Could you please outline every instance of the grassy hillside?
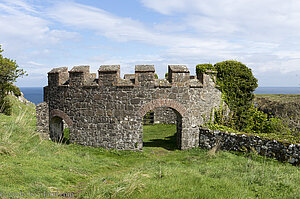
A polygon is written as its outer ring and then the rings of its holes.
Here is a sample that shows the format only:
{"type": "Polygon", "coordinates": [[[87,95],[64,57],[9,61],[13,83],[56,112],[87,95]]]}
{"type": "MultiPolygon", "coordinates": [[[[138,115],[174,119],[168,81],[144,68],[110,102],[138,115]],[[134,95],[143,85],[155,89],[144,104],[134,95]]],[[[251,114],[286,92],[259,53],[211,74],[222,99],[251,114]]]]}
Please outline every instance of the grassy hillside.
{"type": "Polygon", "coordinates": [[[220,152],[215,155],[208,155],[206,150],[196,149],[185,151],[176,150],[175,137],[176,126],[170,125],[164,125],[144,126],[144,152],[139,152],[107,150],[70,144],[66,145],[41,140],[35,132],[35,116],[33,107],[24,106],[14,100],[14,114],[10,116],[0,115],[0,193],[3,198],[8,198],[8,193],[53,193],[58,192],[62,195],[67,193],[72,194],[78,198],[202,198],[300,198],[300,168],[292,166],[286,163],[280,163],[274,160],[249,154],[244,155],[238,153],[220,152]]]}
{"type": "Polygon", "coordinates": [[[300,103],[300,94],[255,94],[255,96],[257,99],[264,98],[268,99],[272,101],[274,101],[286,103],[291,102],[300,103]]]}
{"type": "Polygon", "coordinates": [[[257,104],[259,109],[266,113],[282,118],[289,128],[293,129],[295,136],[300,137],[300,95],[298,94],[289,95],[273,94],[256,94],[255,100],[257,104]]]}

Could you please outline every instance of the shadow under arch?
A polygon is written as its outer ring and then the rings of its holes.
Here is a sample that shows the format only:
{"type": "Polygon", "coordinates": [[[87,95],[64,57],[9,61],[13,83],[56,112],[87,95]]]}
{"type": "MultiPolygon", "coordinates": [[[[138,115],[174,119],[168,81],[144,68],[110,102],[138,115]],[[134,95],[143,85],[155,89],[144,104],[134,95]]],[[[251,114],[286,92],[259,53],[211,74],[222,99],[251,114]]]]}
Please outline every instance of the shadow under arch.
{"type": "MultiPolygon", "coordinates": [[[[177,101],[168,99],[157,99],[145,104],[139,109],[138,114],[142,119],[144,115],[148,112],[148,111],[153,110],[156,108],[163,107],[171,108],[174,112],[176,115],[176,132],[173,136],[167,137],[169,142],[176,141],[177,147],[177,149],[181,149],[182,143],[182,119],[186,111],[185,107],[177,101]]],[[[144,146],[153,147],[160,147],[164,148],[168,150],[175,150],[175,148],[168,144],[162,144],[166,141],[162,142],[164,141],[160,139],[154,139],[150,142],[144,143],[144,146]]]]}
{"type": "Polygon", "coordinates": [[[63,111],[56,109],[55,109],[50,112],[50,118],[51,118],[49,123],[50,137],[52,141],[65,143],[69,143],[69,139],[65,137],[64,132],[65,127],[69,128],[72,127],[73,122],[72,121],[67,114],[66,115],[63,111]]]}

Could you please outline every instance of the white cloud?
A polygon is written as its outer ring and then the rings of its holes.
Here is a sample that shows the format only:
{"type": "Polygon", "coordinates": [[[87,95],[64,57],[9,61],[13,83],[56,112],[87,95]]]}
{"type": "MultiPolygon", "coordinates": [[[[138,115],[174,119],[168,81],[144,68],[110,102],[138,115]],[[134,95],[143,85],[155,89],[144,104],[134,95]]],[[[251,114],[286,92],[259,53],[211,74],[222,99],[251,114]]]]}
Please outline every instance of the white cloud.
{"type": "Polygon", "coordinates": [[[294,71],[299,71],[300,67],[300,43],[299,39],[300,33],[300,25],[299,21],[300,15],[300,2],[296,0],[289,0],[285,1],[277,0],[242,0],[224,0],[220,1],[214,0],[178,0],[174,1],[152,0],[141,0],[144,6],[149,8],[164,15],[175,16],[181,16],[185,21],[185,26],[205,38],[222,41],[227,45],[219,44],[225,47],[214,52],[205,53],[203,49],[195,48],[190,48],[187,52],[182,48],[172,48],[167,51],[174,55],[185,54],[194,55],[201,54],[206,56],[210,53],[213,60],[224,59],[236,59],[249,65],[257,73],[277,70],[280,73],[288,73],[294,71]],[[234,45],[233,49],[230,45],[234,45]]]}
{"type": "MultiPolygon", "coordinates": [[[[101,9],[71,2],[63,2],[57,4],[48,11],[50,17],[63,24],[66,26],[74,28],[79,31],[84,30],[93,31],[100,35],[110,39],[114,41],[125,42],[137,41],[143,44],[165,48],[165,50],[151,56],[160,60],[149,59],[159,65],[165,65],[161,67],[167,67],[167,64],[171,62],[194,64],[198,63],[202,60],[221,60],[229,57],[232,59],[237,57],[231,53],[234,51],[239,51],[242,46],[237,43],[229,42],[223,39],[207,38],[202,38],[197,35],[178,33],[184,30],[184,26],[180,31],[177,31],[181,24],[172,23],[158,24],[154,24],[154,27],[145,26],[144,24],[137,20],[115,16],[101,9]]],[[[124,68],[133,62],[131,58],[110,59],[108,56],[103,56],[98,57],[102,63],[118,63],[125,65],[124,68]]],[[[137,59],[133,59],[134,61],[142,64],[144,63],[148,63],[147,56],[143,56],[140,61],[137,59]]]]}
{"type": "Polygon", "coordinates": [[[145,40],[150,34],[150,32],[146,30],[142,23],[133,20],[129,18],[123,18],[115,16],[101,9],[96,8],[89,6],[84,5],[71,2],[64,2],[56,4],[57,5],[49,10],[49,16],[64,24],[68,26],[75,27],[80,30],[84,29],[88,29],[96,32],[109,38],[120,41],[139,40],[145,40]]]}
{"type": "MultiPolygon", "coordinates": [[[[61,23],[70,27],[74,27],[78,30],[86,29],[91,30],[102,36],[106,37],[114,41],[125,42],[137,41],[149,45],[155,45],[166,49],[153,56],[160,60],[151,60],[157,65],[164,67],[170,62],[177,63],[182,63],[192,67],[196,64],[203,62],[208,62],[213,63],[230,59],[242,61],[250,66],[254,71],[263,72],[274,69],[281,72],[298,70],[297,61],[292,62],[291,66],[286,67],[286,61],[279,52],[281,42],[286,40],[280,37],[286,32],[286,27],[295,25],[294,19],[299,15],[295,12],[288,16],[284,15],[290,10],[290,6],[282,6],[282,9],[270,8],[267,6],[272,2],[255,2],[248,0],[243,2],[230,0],[220,1],[213,0],[207,1],[185,0],[166,1],[156,0],[141,0],[145,5],[163,14],[172,15],[180,13],[183,14],[181,22],[173,21],[168,21],[165,23],[156,23],[152,27],[146,26],[140,21],[129,18],[124,18],[113,15],[101,9],[71,2],[58,3],[54,8],[50,9],[50,16],[61,23]],[[195,33],[187,34],[187,29],[194,31],[195,33]],[[287,17],[291,19],[288,23],[284,23],[287,17]],[[272,33],[275,29],[278,33],[272,33]]],[[[106,61],[102,59],[102,63],[121,63],[125,69],[133,62],[139,62],[137,59],[123,58],[118,59],[106,57],[106,61]]],[[[147,62],[146,56],[143,56],[144,62],[147,62]]],[[[298,25],[292,32],[296,32],[298,25]]],[[[293,54],[297,54],[296,49],[293,54]]]]}
{"type": "Polygon", "coordinates": [[[150,8],[154,10],[163,14],[167,15],[171,14],[175,12],[182,12],[188,9],[190,3],[194,2],[190,0],[174,0],[170,1],[166,0],[141,0],[141,1],[145,6],[150,8]]]}
{"type": "Polygon", "coordinates": [[[7,8],[8,8],[9,11],[13,11],[15,13],[19,11],[17,10],[22,10],[27,11],[31,13],[38,13],[38,11],[36,11],[36,10],[33,6],[28,4],[24,1],[18,0],[12,0],[14,1],[8,0],[2,0],[7,4],[9,5],[7,6],[6,7],[3,3],[2,5],[3,5],[7,8]]]}
{"type": "Polygon", "coordinates": [[[29,1],[14,0],[16,1],[3,0],[0,4],[0,27],[5,27],[0,32],[0,44],[4,45],[5,52],[9,52],[23,66],[35,74],[48,72],[51,67],[55,67],[60,64],[67,65],[90,64],[93,71],[97,70],[100,64],[120,64],[124,73],[133,72],[135,64],[155,64],[157,71],[161,76],[165,72],[168,64],[187,64],[192,71],[196,64],[208,62],[213,63],[231,59],[241,61],[251,67],[256,74],[264,73],[275,70],[279,73],[289,74],[294,71],[299,71],[300,61],[300,26],[299,22],[300,14],[300,2],[293,0],[282,1],[276,0],[224,0],[220,1],[214,0],[140,0],[144,6],[166,16],[157,19],[153,24],[145,22],[143,17],[121,17],[108,12],[101,8],[77,3],[73,1],[51,1],[47,8],[43,4],[35,5],[29,1]],[[132,55],[119,55],[126,45],[137,45],[139,50],[127,47],[132,55]],[[92,52],[100,50],[99,56],[92,52]],[[147,51],[148,47],[156,50],[147,51]],[[124,47],[117,50],[118,45],[124,47]],[[91,51],[85,51],[87,47],[91,51]]]}
{"type": "MultiPolygon", "coordinates": [[[[18,80],[25,85],[31,84],[27,82],[36,80],[46,76],[47,73],[52,66],[46,62],[52,62],[51,57],[55,56],[53,54],[54,50],[49,50],[49,48],[56,48],[58,44],[66,40],[74,40],[78,38],[78,33],[71,32],[64,29],[57,29],[52,27],[53,23],[51,21],[44,17],[43,13],[30,4],[26,3],[26,1],[15,0],[13,1],[5,0],[0,3],[0,27],[2,27],[0,33],[0,44],[4,50],[4,56],[17,60],[17,64],[28,72],[29,76],[23,78],[18,80]]],[[[34,82],[33,85],[36,85],[40,83],[34,82]]]]}
{"type": "Polygon", "coordinates": [[[99,34],[108,38],[122,42],[129,41],[137,41],[154,45],[171,47],[195,47],[210,48],[214,49],[219,48],[221,44],[223,49],[228,43],[225,41],[203,39],[191,36],[167,33],[159,31],[156,31],[152,28],[144,26],[141,22],[128,18],[122,18],[111,14],[101,9],[70,2],[60,3],[50,10],[50,16],[62,23],[69,26],[75,27],[80,30],[87,29],[95,31],[99,34]]]}
{"type": "Polygon", "coordinates": [[[60,30],[51,28],[51,24],[52,22],[42,17],[42,13],[36,10],[31,6],[24,1],[11,1],[5,0],[4,3],[0,3],[0,27],[2,27],[0,34],[0,43],[4,45],[5,49],[15,55],[22,53],[24,53],[24,49],[38,48],[38,47],[42,48],[47,47],[50,45],[54,45],[62,40],[69,39],[74,39],[78,37],[78,33],[71,32],[64,30],[60,30]]]}
{"type": "Polygon", "coordinates": [[[27,62],[28,64],[36,66],[43,66],[44,64],[39,63],[32,61],[27,62]]]}
{"type": "Polygon", "coordinates": [[[186,19],[186,23],[192,28],[200,33],[214,33],[224,38],[230,34],[229,36],[238,38],[278,42],[279,41],[286,37],[298,37],[300,29],[299,19],[300,15],[300,2],[296,0],[289,0],[285,1],[277,0],[242,0],[244,1],[236,0],[177,0],[173,1],[155,0],[140,0],[144,5],[162,14],[173,16],[180,15],[186,19]]]}
{"type": "Polygon", "coordinates": [[[0,26],[6,28],[1,29],[0,34],[0,38],[5,41],[14,40],[18,42],[22,47],[22,44],[36,45],[55,44],[58,40],[73,37],[77,34],[71,33],[66,32],[68,31],[54,30],[49,29],[49,22],[43,19],[36,17],[28,15],[22,14],[24,15],[8,15],[0,17],[0,26]]]}

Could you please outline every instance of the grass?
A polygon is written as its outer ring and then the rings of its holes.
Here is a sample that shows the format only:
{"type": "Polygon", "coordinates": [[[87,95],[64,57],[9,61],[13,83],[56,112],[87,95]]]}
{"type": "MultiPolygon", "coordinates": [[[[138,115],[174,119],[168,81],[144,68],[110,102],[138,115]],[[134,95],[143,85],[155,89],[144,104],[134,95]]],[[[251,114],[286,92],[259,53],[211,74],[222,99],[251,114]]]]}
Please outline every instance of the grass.
{"type": "Polygon", "coordinates": [[[50,141],[42,141],[35,132],[35,124],[34,109],[15,102],[14,116],[0,115],[0,147],[2,147],[0,155],[0,197],[7,198],[7,193],[41,193],[58,192],[62,195],[68,193],[78,198],[207,198],[300,198],[300,168],[286,163],[280,163],[275,160],[250,154],[220,152],[213,156],[208,155],[207,150],[197,149],[184,151],[176,150],[175,135],[176,128],[172,125],[164,125],[144,126],[144,152],[107,150],[70,144],[68,145],[55,143],[50,141]]]}
{"type": "Polygon", "coordinates": [[[176,136],[176,125],[160,124],[158,125],[144,125],[143,129],[145,133],[143,135],[143,146],[146,147],[146,151],[149,147],[149,149],[153,147],[159,148],[160,147],[164,149],[171,150],[175,150],[177,149],[176,136]]]}

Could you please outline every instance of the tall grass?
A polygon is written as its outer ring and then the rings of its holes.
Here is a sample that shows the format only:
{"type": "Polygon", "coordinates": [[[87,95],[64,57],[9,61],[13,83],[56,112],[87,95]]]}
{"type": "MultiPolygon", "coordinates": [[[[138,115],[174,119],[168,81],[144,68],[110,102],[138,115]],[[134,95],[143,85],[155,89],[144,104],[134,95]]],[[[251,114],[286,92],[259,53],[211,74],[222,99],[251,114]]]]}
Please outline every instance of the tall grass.
{"type": "MultiPolygon", "coordinates": [[[[14,114],[10,116],[0,115],[0,146],[5,147],[0,154],[0,193],[14,193],[18,192],[29,193],[57,193],[61,196],[68,194],[80,198],[282,198],[300,198],[300,168],[252,154],[246,154],[223,152],[221,151],[208,156],[208,151],[200,149],[181,151],[176,149],[176,139],[173,139],[177,127],[170,125],[160,125],[148,126],[144,128],[144,141],[148,146],[144,148],[144,152],[139,152],[107,150],[70,144],[56,143],[49,141],[42,141],[35,132],[35,120],[33,107],[25,107],[15,101],[14,114]]],[[[7,195],[2,194],[2,198],[8,198],[7,195]]]]}
{"type": "MultiPolygon", "coordinates": [[[[0,129],[0,154],[13,155],[18,151],[29,146],[29,145],[34,146],[38,140],[33,138],[39,138],[38,133],[37,135],[36,131],[35,122],[36,124],[34,105],[26,105],[19,103],[17,99],[13,96],[9,96],[9,98],[14,105],[12,109],[12,116],[7,116],[3,114],[0,114],[0,123],[2,127],[0,129]],[[35,140],[35,142],[32,141],[35,140]]],[[[39,143],[43,140],[39,139],[39,143]]]]}

